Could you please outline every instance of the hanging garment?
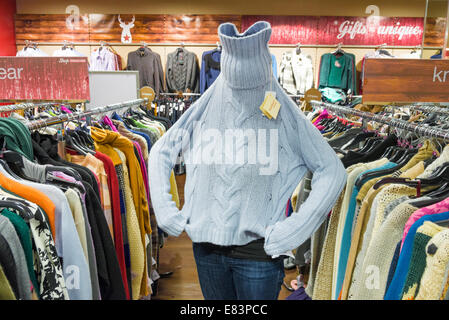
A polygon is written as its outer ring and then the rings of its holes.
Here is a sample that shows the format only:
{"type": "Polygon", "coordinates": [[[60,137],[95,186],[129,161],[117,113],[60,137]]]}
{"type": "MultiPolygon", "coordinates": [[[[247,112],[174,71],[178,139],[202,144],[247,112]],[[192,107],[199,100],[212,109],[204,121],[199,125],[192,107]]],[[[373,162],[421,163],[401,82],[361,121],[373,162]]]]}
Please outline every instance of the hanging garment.
{"type": "Polygon", "coordinates": [[[283,53],[280,65],[279,80],[281,86],[285,89],[287,93],[295,95],[304,94],[306,91],[314,86],[314,77],[313,64],[311,56],[304,53],[297,54],[296,49],[283,53]]]}
{"type": "Polygon", "coordinates": [[[144,86],[148,86],[154,89],[157,96],[160,92],[165,92],[164,77],[160,55],[149,48],[145,47],[146,48],[139,48],[138,50],[130,52],[128,55],[127,65],[126,70],[135,70],[139,71],[140,89],[144,86]]]}
{"type": "Polygon", "coordinates": [[[221,71],[221,64],[220,66],[222,52],[218,48],[213,50],[204,52],[202,56],[202,62],[200,72],[200,93],[203,94],[214,82],[217,78],[221,71]]]}
{"type": "Polygon", "coordinates": [[[99,49],[92,51],[90,58],[90,62],[89,71],[116,71],[120,70],[119,67],[119,63],[117,57],[109,48],[105,47],[100,47],[99,49]]]}
{"type": "Polygon", "coordinates": [[[357,89],[356,77],[355,58],[354,54],[346,53],[341,53],[337,55],[330,53],[326,53],[321,56],[319,74],[319,88],[323,88],[327,87],[343,89],[346,93],[350,89],[353,94],[358,92],[357,89]]]}
{"type": "Polygon", "coordinates": [[[445,276],[446,267],[449,263],[449,230],[447,228],[434,235],[425,248],[426,258],[425,269],[420,280],[419,290],[416,296],[416,300],[438,300],[441,296],[441,284],[446,285],[447,283],[444,278],[445,276]]]}
{"type": "Polygon", "coordinates": [[[3,268],[0,264],[0,300],[16,300],[16,297],[14,293],[13,289],[8,278],[5,273],[3,268]]]}
{"type": "Polygon", "coordinates": [[[199,67],[198,60],[195,54],[183,48],[179,48],[167,55],[166,72],[166,83],[168,92],[188,92],[199,93],[199,67]]]}
{"type": "Polygon", "coordinates": [[[85,57],[85,55],[77,51],[72,48],[64,48],[63,46],[63,48],[56,50],[53,52],[53,56],[56,57],[85,57]]]}
{"type": "Polygon", "coordinates": [[[20,240],[16,232],[12,223],[4,216],[0,215],[0,235],[6,240],[7,244],[10,249],[12,253],[16,270],[16,280],[18,292],[17,293],[19,299],[24,300],[32,300],[32,287],[27,267],[26,259],[24,250],[20,242],[20,240]]]}
{"type": "Polygon", "coordinates": [[[21,57],[45,57],[49,56],[49,55],[41,50],[42,49],[31,47],[24,47],[24,48],[17,52],[16,56],[21,57]]]}

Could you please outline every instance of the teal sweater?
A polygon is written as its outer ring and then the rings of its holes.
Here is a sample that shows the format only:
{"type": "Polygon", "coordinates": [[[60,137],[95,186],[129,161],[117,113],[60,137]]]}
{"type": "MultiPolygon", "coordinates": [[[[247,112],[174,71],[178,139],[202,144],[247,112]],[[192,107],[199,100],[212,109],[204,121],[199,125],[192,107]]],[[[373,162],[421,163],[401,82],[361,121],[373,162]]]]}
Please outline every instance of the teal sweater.
{"type": "Polygon", "coordinates": [[[323,88],[327,87],[338,88],[345,90],[351,89],[353,94],[357,94],[357,87],[355,63],[355,54],[345,53],[338,57],[330,52],[322,55],[320,63],[319,78],[319,88],[323,88]]]}
{"type": "Polygon", "coordinates": [[[271,57],[268,47],[272,27],[266,22],[257,22],[241,35],[233,24],[226,23],[219,26],[219,35],[222,45],[221,72],[214,83],[152,147],[148,163],[151,199],[159,228],[176,237],[185,230],[194,242],[207,242],[223,246],[244,245],[256,239],[265,238],[265,252],[272,256],[279,255],[297,247],[309,238],[323,222],[337,199],[346,181],[346,172],[339,158],[317,130],[278,84],[272,73],[271,57]],[[185,203],[183,209],[179,211],[170,194],[169,176],[180,151],[184,154],[186,166],[185,203]],[[294,214],[285,218],[285,205],[296,187],[308,170],[313,173],[312,190],[308,198],[294,214]],[[281,106],[276,119],[269,119],[263,116],[259,108],[264,99],[266,91],[274,91],[281,106]],[[235,148],[237,158],[232,157],[235,148]],[[237,151],[244,155],[241,160],[237,151]]]}

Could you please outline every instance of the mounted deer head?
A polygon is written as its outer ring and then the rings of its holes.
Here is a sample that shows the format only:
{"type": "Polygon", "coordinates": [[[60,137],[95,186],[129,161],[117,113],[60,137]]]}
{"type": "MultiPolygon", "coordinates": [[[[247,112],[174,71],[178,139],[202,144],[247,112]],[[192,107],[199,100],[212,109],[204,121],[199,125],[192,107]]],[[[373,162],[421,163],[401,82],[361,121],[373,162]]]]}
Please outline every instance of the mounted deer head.
{"type": "Polygon", "coordinates": [[[131,22],[127,24],[122,21],[119,14],[118,19],[118,20],[122,29],[121,40],[122,43],[132,43],[132,37],[130,29],[134,27],[135,17],[134,15],[131,22]]]}

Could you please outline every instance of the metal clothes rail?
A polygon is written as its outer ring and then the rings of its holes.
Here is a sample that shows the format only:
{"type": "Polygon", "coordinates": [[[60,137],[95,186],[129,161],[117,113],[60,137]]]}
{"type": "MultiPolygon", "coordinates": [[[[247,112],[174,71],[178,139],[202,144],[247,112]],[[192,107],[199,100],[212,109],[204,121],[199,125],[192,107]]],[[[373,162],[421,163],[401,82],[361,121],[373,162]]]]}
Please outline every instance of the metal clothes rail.
{"type": "Polygon", "coordinates": [[[404,107],[408,107],[413,110],[418,111],[425,112],[434,113],[442,115],[446,115],[449,116],[449,109],[438,106],[432,105],[409,105],[411,106],[406,106],[404,107]]]}
{"type": "Polygon", "coordinates": [[[201,96],[201,94],[199,93],[191,93],[185,92],[187,93],[161,93],[158,95],[165,96],[201,96]]]}
{"type": "Polygon", "coordinates": [[[6,112],[23,110],[27,110],[32,108],[41,107],[45,107],[59,104],[61,103],[51,102],[47,102],[43,103],[24,103],[8,105],[0,106],[0,112],[6,112]]]}
{"type": "MultiPolygon", "coordinates": [[[[168,47],[176,47],[181,46],[181,42],[168,42],[166,43],[162,42],[160,43],[146,43],[146,46],[155,47],[165,46],[168,47]]],[[[194,43],[184,42],[184,47],[217,47],[217,43],[194,43]]],[[[335,48],[337,44],[327,44],[323,45],[315,44],[301,44],[301,48],[335,48]]],[[[142,42],[129,43],[113,42],[107,42],[106,44],[110,46],[127,46],[131,47],[142,46],[142,42]]],[[[341,45],[341,48],[358,48],[377,49],[380,45],[341,45]]],[[[101,46],[100,42],[70,42],[71,45],[76,46],[101,46]]],[[[298,44],[269,44],[269,48],[296,48],[298,44]]],[[[37,44],[39,46],[62,46],[66,44],[65,42],[38,42],[34,44],[37,44]]],[[[416,49],[418,46],[388,46],[388,45],[381,48],[388,49],[416,49]]],[[[434,50],[441,49],[441,47],[425,47],[422,49],[434,50]]],[[[26,42],[22,41],[18,41],[16,44],[20,46],[25,46],[26,42]]],[[[421,45],[417,48],[421,49],[421,45]]]]}
{"type": "Polygon", "coordinates": [[[82,112],[76,113],[64,114],[46,119],[32,121],[27,125],[30,130],[32,130],[50,126],[78,119],[91,117],[91,116],[108,112],[113,111],[124,108],[139,105],[148,102],[148,97],[143,99],[132,100],[120,103],[108,105],[103,107],[96,108],[82,112]]]}
{"type": "Polygon", "coordinates": [[[333,104],[323,102],[315,101],[311,101],[311,103],[314,108],[319,107],[326,109],[329,111],[339,114],[351,115],[359,117],[364,120],[373,121],[380,123],[385,124],[389,126],[412,132],[418,135],[437,138],[449,141],[449,131],[436,128],[428,126],[424,126],[416,123],[410,123],[406,121],[398,119],[393,118],[389,116],[384,115],[380,115],[369,112],[362,111],[333,104]]]}

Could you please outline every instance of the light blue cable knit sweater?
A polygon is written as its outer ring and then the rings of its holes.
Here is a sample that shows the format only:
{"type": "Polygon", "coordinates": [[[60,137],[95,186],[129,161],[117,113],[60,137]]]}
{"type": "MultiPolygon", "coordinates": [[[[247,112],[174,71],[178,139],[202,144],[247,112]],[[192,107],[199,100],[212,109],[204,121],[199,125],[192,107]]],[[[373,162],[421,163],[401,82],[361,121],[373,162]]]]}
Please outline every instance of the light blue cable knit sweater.
{"type": "Polygon", "coordinates": [[[184,229],[193,242],[207,242],[225,246],[246,244],[256,239],[265,238],[265,250],[268,255],[278,255],[297,247],[310,237],[322,223],[337,199],[346,181],[346,172],[340,160],[318,131],[284,92],[272,74],[268,44],[271,34],[271,25],[266,22],[257,22],[241,35],[233,24],[227,23],[220,25],[218,31],[222,46],[221,73],[214,83],[184,114],[151,149],[148,164],[151,199],[159,227],[171,235],[178,236],[184,229]],[[185,156],[186,166],[185,205],[179,212],[171,196],[169,178],[180,150],[185,156]],[[284,213],[286,202],[308,169],[313,172],[312,192],[296,213],[287,218],[284,213]],[[276,93],[276,98],[282,105],[276,120],[263,117],[259,107],[265,98],[265,92],[272,88],[276,93]],[[246,138],[237,138],[235,144],[228,143],[239,128],[246,134],[246,138]],[[204,155],[214,155],[213,159],[204,155]]]}

